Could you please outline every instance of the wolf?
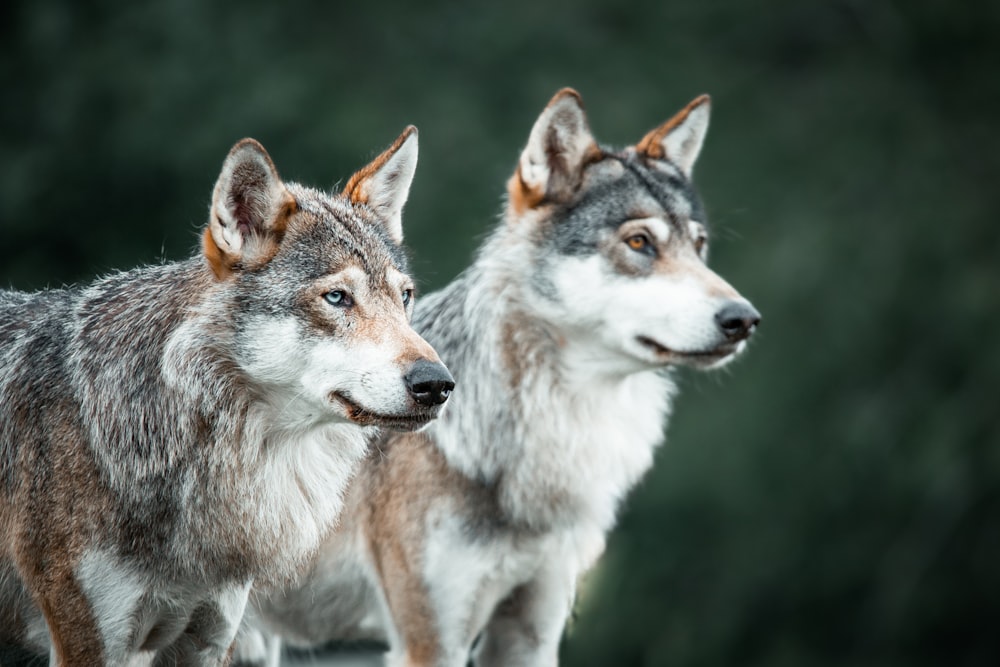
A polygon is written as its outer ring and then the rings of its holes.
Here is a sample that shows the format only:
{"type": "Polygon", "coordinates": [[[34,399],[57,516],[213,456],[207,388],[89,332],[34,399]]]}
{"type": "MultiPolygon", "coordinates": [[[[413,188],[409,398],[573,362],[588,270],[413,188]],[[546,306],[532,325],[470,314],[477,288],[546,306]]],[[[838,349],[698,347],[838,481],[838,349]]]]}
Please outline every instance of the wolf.
{"type": "Polygon", "coordinates": [[[556,665],[560,638],[574,599],[576,582],[598,559],[622,501],[650,467],[675,395],[673,367],[718,368],[740,355],[761,319],[754,306],[707,266],[708,234],[705,210],[690,180],[708,127],[710,101],[702,95],[632,146],[619,151],[598,144],[592,137],[579,93],[567,88],[557,93],[537,119],[509,183],[503,219],[479,251],[474,263],[442,290],[422,298],[414,325],[437,350],[461,386],[443,417],[421,432],[384,435],[349,485],[343,520],[322,546],[305,576],[277,594],[255,596],[252,615],[257,641],[311,644],[332,639],[376,638],[389,642],[388,665],[463,667],[471,657],[475,665],[556,665]]]}
{"type": "Polygon", "coordinates": [[[50,653],[52,664],[79,666],[141,664],[219,665],[227,663],[251,585],[266,586],[289,580],[306,562],[341,512],[345,487],[378,428],[413,431],[438,416],[455,383],[433,348],[412,329],[413,285],[402,244],[402,213],[417,162],[417,132],[411,126],[383,153],[349,180],[343,194],[331,194],[282,180],[264,147],[250,138],[236,144],[225,159],[215,187],[200,251],[188,260],[116,273],[85,286],[31,293],[0,291],[0,621],[0,643],[27,645],[50,653]]]}

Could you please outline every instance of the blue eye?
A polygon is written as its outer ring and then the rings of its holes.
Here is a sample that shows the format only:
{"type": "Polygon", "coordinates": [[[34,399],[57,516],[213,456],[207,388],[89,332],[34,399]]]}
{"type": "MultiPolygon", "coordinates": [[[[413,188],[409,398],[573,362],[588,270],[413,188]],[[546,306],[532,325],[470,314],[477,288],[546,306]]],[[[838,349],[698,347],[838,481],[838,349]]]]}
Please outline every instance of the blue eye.
{"type": "Polygon", "coordinates": [[[346,307],[352,305],[351,297],[344,290],[334,290],[324,294],[323,297],[328,303],[335,306],[346,307]]]}
{"type": "Polygon", "coordinates": [[[405,289],[402,294],[402,299],[404,307],[409,305],[412,299],[413,293],[413,289],[405,289]]]}

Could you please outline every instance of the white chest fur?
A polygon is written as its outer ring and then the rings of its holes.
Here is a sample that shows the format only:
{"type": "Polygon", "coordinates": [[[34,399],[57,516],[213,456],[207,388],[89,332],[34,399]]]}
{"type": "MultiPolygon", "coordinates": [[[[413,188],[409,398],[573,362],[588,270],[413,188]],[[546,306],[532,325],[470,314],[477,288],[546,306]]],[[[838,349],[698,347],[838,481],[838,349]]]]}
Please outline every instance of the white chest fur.
{"type": "Polygon", "coordinates": [[[583,386],[535,383],[521,398],[519,407],[526,427],[519,448],[515,442],[508,445],[511,450],[521,449],[520,455],[509,460],[503,484],[503,503],[508,511],[533,523],[531,516],[536,513],[543,524],[553,524],[568,528],[579,521],[595,524],[603,531],[612,527],[618,502],[652,465],[653,450],[662,440],[665,420],[669,410],[672,385],[667,378],[648,371],[614,380],[590,380],[583,386]]]}
{"type": "MultiPolygon", "coordinates": [[[[290,576],[300,563],[312,553],[326,533],[333,527],[343,508],[343,493],[367,449],[367,431],[349,424],[331,424],[313,428],[303,433],[284,433],[266,440],[260,452],[261,464],[247,481],[246,490],[241,495],[249,521],[250,536],[264,553],[273,552],[271,571],[276,579],[290,576]]],[[[262,578],[257,583],[266,584],[262,578]]]]}
{"type": "Polygon", "coordinates": [[[541,366],[523,377],[518,390],[501,392],[502,380],[495,382],[496,396],[475,396],[476,403],[456,391],[457,402],[447,420],[431,427],[431,433],[450,464],[470,477],[497,481],[500,504],[510,520],[537,529],[568,529],[581,522],[606,530],[612,526],[618,502],[651,466],[653,451],[661,441],[675,385],[662,373],[647,371],[614,377],[566,375],[565,368],[541,366]]]}

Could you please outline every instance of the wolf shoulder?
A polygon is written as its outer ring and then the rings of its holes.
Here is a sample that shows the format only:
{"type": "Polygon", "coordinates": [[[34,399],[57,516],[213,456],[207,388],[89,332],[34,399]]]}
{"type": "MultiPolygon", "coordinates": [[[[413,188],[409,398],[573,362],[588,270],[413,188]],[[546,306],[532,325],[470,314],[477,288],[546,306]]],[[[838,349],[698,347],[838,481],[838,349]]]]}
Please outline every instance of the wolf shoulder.
{"type": "Polygon", "coordinates": [[[72,353],[100,356],[118,356],[129,347],[128,341],[142,340],[148,345],[166,340],[172,330],[181,324],[186,313],[210,288],[203,262],[189,261],[143,267],[111,274],[84,285],[30,292],[0,289],[0,363],[6,365],[12,361],[5,353],[30,341],[61,349],[68,362],[72,353]]]}

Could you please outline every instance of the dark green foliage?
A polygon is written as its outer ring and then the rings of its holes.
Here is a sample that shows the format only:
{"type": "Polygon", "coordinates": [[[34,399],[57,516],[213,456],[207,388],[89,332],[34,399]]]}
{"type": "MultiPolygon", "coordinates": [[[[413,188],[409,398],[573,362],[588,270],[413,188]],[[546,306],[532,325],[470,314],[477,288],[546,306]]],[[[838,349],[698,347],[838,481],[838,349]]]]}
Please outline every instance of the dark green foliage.
{"type": "Polygon", "coordinates": [[[341,182],[412,122],[421,130],[421,159],[404,225],[423,288],[439,287],[459,271],[498,212],[504,183],[537,113],[559,86],[572,85],[582,93],[598,139],[630,144],[702,91],[714,95],[712,128],[695,173],[714,228],[713,264],[759,307],[765,320],[745,359],[718,375],[689,374],[656,469],[629,500],[602,564],[587,580],[563,653],[567,665],[913,665],[1000,665],[1000,405],[1000,223],[996,221],[1000,175],[1000,4],[988,3],[818,1],[544,2],[515,0],[473,8],[470,3],[171,2],[39,2],[6,4],[0,18],[0,284],[29,289],[88,279],[100,272],[187,254],[207,213],[211,186],[229,146],[246,134],[263,141],[286,178],[314,184],[341,182]]]}

